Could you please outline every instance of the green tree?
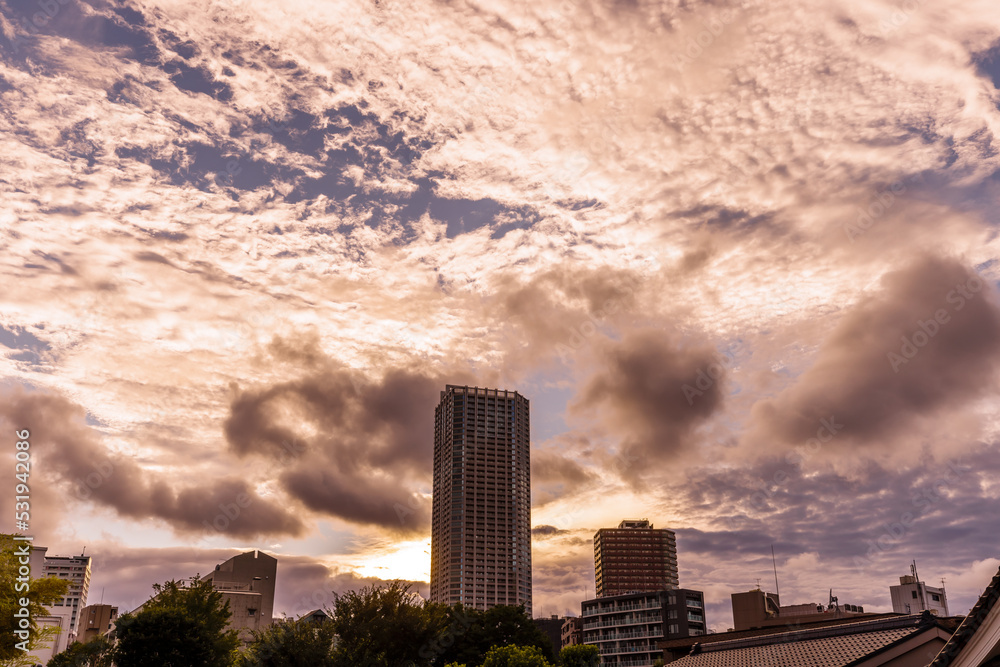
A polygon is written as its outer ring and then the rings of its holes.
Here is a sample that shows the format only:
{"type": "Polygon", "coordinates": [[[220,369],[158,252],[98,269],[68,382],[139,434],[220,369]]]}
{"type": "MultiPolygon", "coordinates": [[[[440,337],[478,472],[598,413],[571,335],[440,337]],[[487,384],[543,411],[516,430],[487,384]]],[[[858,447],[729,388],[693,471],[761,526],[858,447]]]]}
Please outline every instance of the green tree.
{"type": "Polygon", "coordinates": [[[170,581],[162,585],[154,584],[155,596],[137,611],[121,615],[116,622],[117,645],[114,659],[117,667],[140,667],[153,664],[163,667],[231,667],[237,655],[238,638],[236,630],[226,629],[231,614],[228,601],[224,601],[222,593],[215,591],[211,581],[195,579],[187,588],[174,581],[170,581]]]}
{"type": "Polygon", "coordinates": [[[335,640],[335,630],[332,620],[316,621],[304,618],[297,621],[291,620],[277,621],[263,631],[255,631],[253,641],[237,662],[238,667],[334,667],[333,647],[335,640]]]}
{"type": "Polygon", "coordinates": [[[428,666],[433,658],[427,648],[444,630],[448,621],[447,606],[433,603],[421,603],[415,593],[409,592],[409,585],[398,580],[385,585],[377,585],[335,596],[333,612],[333,624],[338,638],[334,654],[336,667],[397,667],[428,666]]]}
{"type": "Polygon", "coordinates": [[[555,661],[555,654],[550,640],[527,614],[523,605],[516,606],[504,605],[495,606],[485,611],[466,609],[457,604],[451,611],[452,621],[448,629],[459,628],[449,646],[439,639],[437,644],[442,647],[435,665],[441,666],[451,662],[463,663],[471,667],[479,667],[484,664],[484,657],[493,646],[529,646],[537,648],[548,661],[555,661]]]}
{"type": "Polygon", "coordinates": [[[541,649],[534,646],[519,646],[510,645],[499,647],[493,647],[486,655],[482,667],[552,667],[551,663],[546,659],[541,649]]]}
{"type": "Polygon", "coordinates": [[[598,667],[600,663],[600,654],[598,648],[592,645],[571,645],[563,648],[560,653],[558,663],[560,667],[598,667]]]}
{"type": "Polygon", "coordinates": [[[35,618],[49,614],[47,607],[60,600],[67,594],[69,581],[55,577],[36,578],[26,582],[21,568],[30,553],[30,542],[15,540],[11,534],[0,534],[0,665],[7,667],[37,664],[38,660],[31,653],[47,644],[59,631],[55,628],[38,628],[35,618]],[[27,628],[21,628],[21,618],[16,616],[21,610],[21,598],[28,600],[28,611],[27,628]],[[17,646],[23,641],[28,642],[22,645],[27,651],[22,650],[17,646]],[[26,632],[27,636],[18,636],[14,632],[26,632]]]}
{"type": "Polygon", "coordinates": [[[113,646],[104,636],[99,636],[86,643],[77,642],[55,656],[47,663],[47,667],[111,667],[112,663],[113,646]]]}

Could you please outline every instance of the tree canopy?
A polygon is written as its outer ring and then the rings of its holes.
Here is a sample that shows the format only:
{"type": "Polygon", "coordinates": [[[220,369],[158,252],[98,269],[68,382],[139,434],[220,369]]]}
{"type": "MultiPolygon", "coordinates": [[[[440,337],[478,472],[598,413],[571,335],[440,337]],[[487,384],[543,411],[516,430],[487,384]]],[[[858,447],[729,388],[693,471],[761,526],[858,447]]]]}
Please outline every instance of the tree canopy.
{"type": "Polygon", "coordinates": [[[336,667],[333,652],[335,637],[335,631],[332,619],[318,621],[306,618],[296,620],[280,620],[261,631],[255,631],[253,641],[237,662],[237,667],[336,667]]]}
{"type": "Polygon", "coordinates": [[[559,667],[598,667],[600,664],[600,654],[598,648],[592,645],[584,645],[573,645],[564,647],[559,654],[559,667]]]}
{"type": "Polygon", "coordinates": [[[220,592],[215,591],[210,580],[195,580],[187,588],[175,581],[154,585],[155,596],[137,611],[121,615],[116,622],[117,646],[115,652],[115,664],[119,667],[138,667],[153,664],[163,667],[231,667],[239,642],[236,631],[226,628],[231,614],[228,603],[220,592]]]}
{"type": "Polygon", "coordinates": [[[448,608],[443,605],[421,601],[417,595],[409,591],[409,585],[398,580],[385,585],[372,585],[363,589],[336,596],[333,609],[333,626],[338,639],[334,653],[335,665],[346,667],[361,665],[377,665],[381,667],[406,667],[430,665],[433,658],[427,648],[445,629],[448,619],[448,608]]]}
{"type": "Polygon", "coordinates": [[[49,660],[46,667],[111,667],[113,656],[113,645],[104,636],[99,636],[86,643],[75,642],[69,647],[49,660]]]}
{"type": "Polygon", "coordinates": [[[484,658],[483,667],[552,667],[551,663],[544,656],[542,650],[534,646],[521,646],[510,645],[491,648],[484,658]]]}
{"type": "Polygon", "coordinates": [[[449,609],[449,623],[447,632],[451,634],[438,639],[436,643],[440,648],[435,665],[439,667],[451,662],[477,667],[484,664],[485,656],[492,647],[509,646],[507,645],[536,647],[547,661],[555,661],[555,654],[550,640],[526,613],[524,606],[495,606],[485,611],[465,608],[461,604],[449,609]]]}

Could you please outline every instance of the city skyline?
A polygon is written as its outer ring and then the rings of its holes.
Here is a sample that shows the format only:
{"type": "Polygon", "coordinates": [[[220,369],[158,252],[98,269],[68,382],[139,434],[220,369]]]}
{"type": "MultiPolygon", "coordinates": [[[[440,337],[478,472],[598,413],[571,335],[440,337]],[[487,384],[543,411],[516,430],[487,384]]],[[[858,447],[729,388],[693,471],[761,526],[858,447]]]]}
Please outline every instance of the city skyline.
{"type": "MultiPolygon", "coordinates": [[[[581,600],[594,598],[593,534],[628,517],[644,517],[676,534],[680,584],[704,592],[708,623],[722,631],[731,624],[730,594],[778,577],[786,604],[823,600],[829,590],[872,611],[891,611],[889,589],[915,560],[929,587],[945,579],[951,613],[967,612],[999,566],[996,480],[1000,475],[1000,334],[997,135],[1000,130],[1000,8],[985,0],[924,2],[705,0],[374,1],[0,0],[0,433],[0,458],[14,469],[14,431],[31,431],[30,534],[52,554],[92,554],[91,595],[126,611],[145,601],[153,585],[260,548],[283,564],[273,612],[302,613],[332,603],[332,593],[400,577],[429,597],[434,483],[434,409],[445,386],[503,387],[531,400],[531,599],[534,615],[578,613],[581,600]]],[[[12,519],[16,492],[0,491],[0,514],[12,519]]]]}

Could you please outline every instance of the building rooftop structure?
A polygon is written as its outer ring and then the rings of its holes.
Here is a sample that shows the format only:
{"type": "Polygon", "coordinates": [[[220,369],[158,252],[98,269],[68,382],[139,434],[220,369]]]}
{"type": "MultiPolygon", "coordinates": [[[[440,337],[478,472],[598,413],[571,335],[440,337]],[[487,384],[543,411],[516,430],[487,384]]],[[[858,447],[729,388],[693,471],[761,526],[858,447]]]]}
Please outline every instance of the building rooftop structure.
{"type": "Polygon", "coordinates": [[[831,590],[827,606],[815,603],[781,606],[778,594],[764,592],[758,588],[747,592],[731,594],[734,623],[734,630],[738,631],[754,628],[777,626],[786,626],[792,623],[799,624],[827,620],[831,618],[856,618],[872,616],[861,606],[850,604],[841,604],[831,590]]]}
{"type": "Polygon", "coordinates": [[[915,560],[910,567],[910,574],[899,577],[900,584],[889,587],[894,612],[908,614],[914,614],[929,611],[933,614],[944,616],[949,616],[947,597],[943,584],[939,587],[928,586],[918,577],[915,560]]]}

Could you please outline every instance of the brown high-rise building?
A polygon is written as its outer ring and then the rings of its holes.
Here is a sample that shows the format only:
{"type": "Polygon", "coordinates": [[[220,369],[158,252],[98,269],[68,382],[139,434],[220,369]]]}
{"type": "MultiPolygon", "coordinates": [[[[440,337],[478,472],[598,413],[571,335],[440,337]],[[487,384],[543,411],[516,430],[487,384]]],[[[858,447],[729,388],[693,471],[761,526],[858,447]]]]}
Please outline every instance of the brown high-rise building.
{"type": "Polygon", "coordinates": [[[483,609],[498,605],[523,605],[531,615],[530,464],[529,401],[517,392],[447,384],[435,413],[433,499],[430,597],[432,601],[483,609]]]}
{"type": "Polygon", "coordinates": [[[674,589],[679,587],[675,533],[666,529],[656,529],[646,520],[623,520],[617,528],[606,528],[598,530],[594,539],[596,587],[597,598],[634,593],[674,589]]]}

